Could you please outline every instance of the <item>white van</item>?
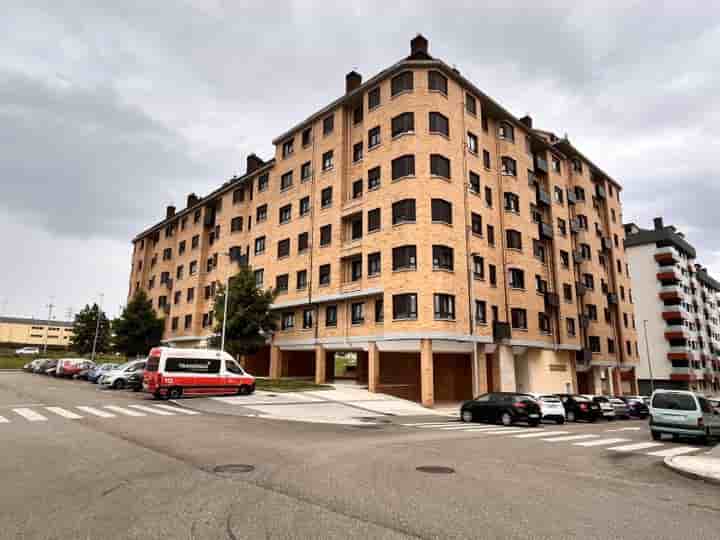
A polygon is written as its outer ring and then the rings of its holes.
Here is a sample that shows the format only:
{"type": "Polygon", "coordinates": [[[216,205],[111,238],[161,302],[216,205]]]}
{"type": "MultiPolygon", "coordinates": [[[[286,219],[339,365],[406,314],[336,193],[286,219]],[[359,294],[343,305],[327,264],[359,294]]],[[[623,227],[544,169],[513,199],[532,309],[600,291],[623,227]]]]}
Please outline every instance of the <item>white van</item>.
{"type": "Polygon", "coordinates": [[[649,423],[653,440],[659,440],[662,433],[670,433],[675,440],[681,436],[695,437],[705,442],[711,437],[720,437],[720,415],[713,408],[706,398],[701,395],[691,391],[673,390],[656,390],[652,395],[650,401],[650,419],[649,423]]]}

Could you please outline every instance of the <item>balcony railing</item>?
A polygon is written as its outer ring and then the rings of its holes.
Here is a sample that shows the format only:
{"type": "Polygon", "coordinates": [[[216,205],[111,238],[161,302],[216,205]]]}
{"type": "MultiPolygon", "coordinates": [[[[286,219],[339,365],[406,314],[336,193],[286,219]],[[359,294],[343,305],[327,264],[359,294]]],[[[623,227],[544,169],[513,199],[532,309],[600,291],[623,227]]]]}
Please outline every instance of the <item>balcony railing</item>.
{"type": "Polygon", "coordinates": [[[536,172],[541,172],[548,175],[549,169],[547,160],[539,155],[535,154],[534,157],[534,166],[536,172]]]}
{"type": "Polygon", "coordinates": [[[554,232],[552,225],[542,222],[538,222],[539,231],[539,235],[541,239],[545,239],[552,240],[554,232]]]}
{"type": "Polygon", "coordinates": [[[551,198],[549,193],[541,187],[537,186],[536,197],[537,203],[543,205],[547,206],[551,206],[551,198]]]}
{"type": "Polygon", "coordinates": [[[661,262],[676,263],[680,261],[679,255],[677,251],[674,247],[670,246],[666,246],[664,247],[657,247],[655,250],[655,261],[661,262]]]}

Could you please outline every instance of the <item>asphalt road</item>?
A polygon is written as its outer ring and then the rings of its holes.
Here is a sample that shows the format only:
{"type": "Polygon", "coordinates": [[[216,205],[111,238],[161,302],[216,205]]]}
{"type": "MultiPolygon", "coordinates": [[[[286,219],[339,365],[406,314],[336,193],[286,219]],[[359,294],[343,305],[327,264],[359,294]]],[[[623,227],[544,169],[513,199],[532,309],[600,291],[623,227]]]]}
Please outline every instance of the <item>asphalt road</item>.
{"type": "Polygon", "coordinates": [[[90,384],[18,373],[0,375],[0,437],[0,538],[24,539],[205,538],[249,539],[266,538],[450,538],[717,539],[720,531],[720,488],[682,477],[664,467],[660,457],[577,444],[598,438],[616,437],[628,444],[650,441],[644,423],[637,421],[542,427],[550,439],[558,431],[593,437],[568,441],[543,441],[544,437],[520,438],[532,429],[510,433],[400,425],[404,423],[438,422],[438,418],[404,420],[374,428],[288,422],[210,413],[192,415],[166,409],[162,416],[153,409],[158,403],[129,392],[102,391],[90,384]],[[451,466],[453,474],[432,474],[416,471],[416,466],[451,466]],[[223,470],[226,465],[252,465],[253,471],[223,470]],[[97,410],[113,416],[97,417],[97,410]]]}

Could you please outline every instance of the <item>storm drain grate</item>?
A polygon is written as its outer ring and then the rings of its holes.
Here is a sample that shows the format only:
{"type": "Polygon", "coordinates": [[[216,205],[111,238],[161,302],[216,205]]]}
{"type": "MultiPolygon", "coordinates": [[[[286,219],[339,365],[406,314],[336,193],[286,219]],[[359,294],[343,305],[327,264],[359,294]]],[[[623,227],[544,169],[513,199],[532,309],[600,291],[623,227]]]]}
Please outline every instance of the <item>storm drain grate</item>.
{"type": "Polygon", "coordinates": [[[247,464],[227,464],[225,465],[220,465],[213,468],[213,472],[220,474],[235,474],[248,473],[254,471],[255,467],[251,465],[247,464]]]}
{"type": "Polygon", "coordinates": [[[432,474],[451,474],[456,473],[454,469],[450,467],[440,466],[420,466],[415,468],[417,471],[432,474]]]}

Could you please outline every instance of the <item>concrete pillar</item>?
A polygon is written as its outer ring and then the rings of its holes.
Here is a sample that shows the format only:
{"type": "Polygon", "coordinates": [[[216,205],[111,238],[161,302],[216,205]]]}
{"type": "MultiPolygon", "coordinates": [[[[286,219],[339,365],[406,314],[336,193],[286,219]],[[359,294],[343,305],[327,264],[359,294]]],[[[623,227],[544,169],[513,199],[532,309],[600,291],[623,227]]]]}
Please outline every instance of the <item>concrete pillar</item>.
{"type": "Polygon", "coordinates": [[[315,345],[315,384],[326,384],[326,359],[325,348],[321,345],[315,345]]]}
{"type": "Polygon", "coordinates": [[[377,392],[380,380],[380,367],[379,365],[380,355],[376,342],[370,342],[368,345],[368,390],[373,393],[377,392]]]}
{"type": "Polygon", "coordinates": [[[511,346],[503,345],[498,345],[496,354],[499,367],[499,376],[498,387],[499,391],[508,392],[516,392],[515,369],[515,360],[511,346]]]}
{"type": "Polygon", "coordinates": [[[432,340],[428,339],[421,339],[420,347],[421,351],[420,367],[421,373],[421,401],[423,406],[430,407],[434,406],[434,380],[433,363],[432,340]]]}
{"type": "Polygon", "coordinates": [[[281,378],[282,374],[282,352],[277,345],[271,345],[270,354],[270,358],[269,377],[273,379],[281,378]]]}
{"type": "Polygon", "coordinates": [[[594,394],[603,394],[602,380],[601,376],[602,368],[596,367],[590,367],[593,385],[592,392],[594,394]]]}
{"type": "Polygon", "coordinates": [[[619,368],[608,368],[612,375],[611,379],[613,383],[612,389],[611,391],[613,395],[619,395],[617,396],[623,395],[621,372],[619,368]]]}
{"type": "Polygon", "coordinates": [[[487,354],[478,350],[483,346],[476,344],[476,355],[475,360],[473,363],[473,397],[476,397],[481,394],[489,392],[487,374],[487,354]]]}

